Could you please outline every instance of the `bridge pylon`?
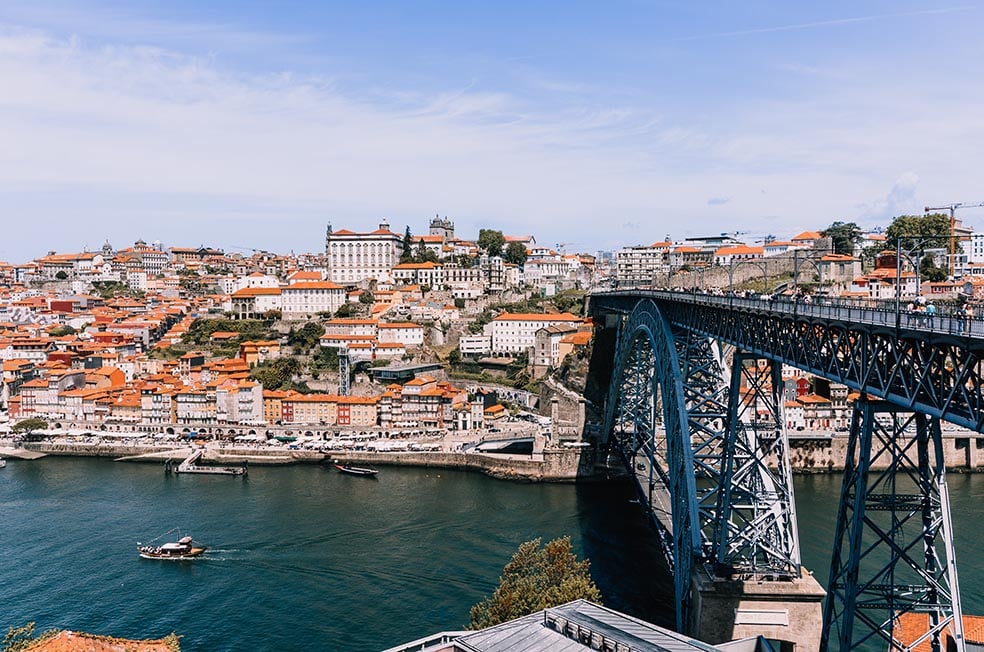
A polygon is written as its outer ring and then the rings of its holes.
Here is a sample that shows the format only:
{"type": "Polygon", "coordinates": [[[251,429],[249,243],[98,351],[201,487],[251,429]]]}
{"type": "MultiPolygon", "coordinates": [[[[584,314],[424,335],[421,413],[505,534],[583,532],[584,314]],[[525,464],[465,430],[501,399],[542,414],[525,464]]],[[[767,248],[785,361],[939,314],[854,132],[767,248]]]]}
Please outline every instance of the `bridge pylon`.
{"type": "Polygon", "coordinates": [[[837,522],[824,617],[822,652],[867,649],[910,650],[919,643],[929,641],[932,651],[965,650],[960,599],[939,419],[862,396],[855,402],[837,522]],[[915,615],[926,629],[917,640],[901,640],[900,619],[915,615]]]}
{"type": "Polygon", "coordinates": [[[824,589],[801,565],[784,410],[784,393],[780,363],[737,349],[732,359],[723,452],[709,559],[694,570],[691,633],[706,642],[717,643],[759,635],[778,641],[782,650],[818,650],[824,589]]]}

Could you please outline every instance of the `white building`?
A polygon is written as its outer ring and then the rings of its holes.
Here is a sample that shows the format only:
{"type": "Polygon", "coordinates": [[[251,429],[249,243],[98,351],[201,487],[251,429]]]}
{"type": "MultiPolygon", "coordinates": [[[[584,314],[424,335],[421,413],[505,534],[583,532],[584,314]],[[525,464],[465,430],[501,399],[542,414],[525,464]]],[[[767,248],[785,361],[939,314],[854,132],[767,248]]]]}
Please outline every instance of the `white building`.
{"type": "Polygon", "coordinates": [[[305,319],[321,312],[332,314],[346,301],[346,292],[342,286],[326,281],[305,281],[292,284],[281,289],[282,301],[282,319],[305,319]]]}
{"type": "Polygon", "coordinates": [[[491,337],[491,353],[520,353],[529,351],[534,345],[536,331],[542,328],[557,324],[568,325],[575,328],[581,323],[581,319],[569,313],[553,314],[513,313],[504,312],[485,325],[485,334],[491,337]]]}
{"type": "Polygon", "coordinates": [[[325,249],[328,279],[340,283],[354,283],[371,278],[379,279],[389,276],[394,266],[398,264],[402,251],[402,237],[389,230],[389,223],[384,220],[377,230],[367,233],[359,233],[346,230],[332,231],[331,224],[327,228],[325,249]]]}
{"type": "Polygon", "coordinates": [[[654,283],[654,279],[666,272],[669,260],[669,252],[673,242],[663,241],[647,246],[640,246],[625,247],[616,253],[616,277],[620,285],[646,285],[654,283]]]}
{"type": "Polygon", "coordinates": [[[282,297],[280,288],[246,288],[239,290],[231,295],[232,311],[238,319],[258,318],[268,311],[273,310],[282,310],[282,297]]]}
{"type": "Polygon", "coordinates": [[[424,342],[424,328],[417,324],[410,322],[395,322],[391,323],[378,323],[378,341],[381,343],[401,343],[408,347],[413,346],[422,346],[424,342]]]}
{"type": "Polygon", "coordinates": [[[462,335],[459,340],[459,347],[460,353],[464,356],[470,356],[487,355],[491,352],[492,338],[488,335],[462,335]]]}
{"type": "Polygon", "coordinates": [[[394,266],[392,273],[394,280],[401,283],[408,284],[428,285],[433,288],[439,288],[443,286],[445,282],[444,266],[439,263],[426,262],[422,263],[404,263],[394,266]]]}

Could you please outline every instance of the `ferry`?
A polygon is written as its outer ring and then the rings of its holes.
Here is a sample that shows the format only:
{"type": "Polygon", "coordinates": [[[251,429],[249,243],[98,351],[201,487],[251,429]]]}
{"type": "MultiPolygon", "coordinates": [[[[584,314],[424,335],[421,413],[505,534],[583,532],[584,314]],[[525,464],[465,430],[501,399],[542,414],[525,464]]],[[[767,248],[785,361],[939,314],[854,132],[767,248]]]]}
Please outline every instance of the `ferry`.
{"type": "Polygon", "coordinates": [[[191,536],[184,536],[176,542],[165,543],[161,546],[141,545],[139,543],[137,548],[139,556],[146,559],[175,559],[179,560],[192,559],[201,556],[208,549],[204,546],[196,546],[191,536]]]}

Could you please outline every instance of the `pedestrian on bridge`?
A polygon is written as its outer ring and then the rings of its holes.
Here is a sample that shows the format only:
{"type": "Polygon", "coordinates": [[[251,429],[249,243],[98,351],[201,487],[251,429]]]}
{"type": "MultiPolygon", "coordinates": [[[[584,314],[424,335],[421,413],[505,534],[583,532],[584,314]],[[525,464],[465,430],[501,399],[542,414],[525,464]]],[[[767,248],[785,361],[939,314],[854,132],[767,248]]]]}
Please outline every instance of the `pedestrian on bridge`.
{"type": "Polygon", "coordinates": [[[933,329],[934,323],[934,317],[937,313],[937,309],[935,305],[931,302],[925,306],[925,312],[927,319],[929,327],[933,329]]]}

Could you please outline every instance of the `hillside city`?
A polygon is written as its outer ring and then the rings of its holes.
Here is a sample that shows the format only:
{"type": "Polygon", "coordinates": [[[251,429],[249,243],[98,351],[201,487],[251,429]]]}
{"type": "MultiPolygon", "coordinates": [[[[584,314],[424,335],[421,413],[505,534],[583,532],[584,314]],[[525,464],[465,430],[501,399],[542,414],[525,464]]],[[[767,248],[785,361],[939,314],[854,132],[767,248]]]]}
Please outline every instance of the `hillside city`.
{"type": "MultiPolygon", "coordinates": [[[[846,248],[835,236],[842,224],[781,239],[736,233],[658,242],[591,254],[568,252],[566,243],[539,243],[533,234],[511,235],[483,228],[475,239],[459,238],[450,219],[436,216],[423,236],[392,229],[385,219],[373,230],[326,229],[323,253],[287,255],[257,250],[230,252],[214,246],[182,247],[140,240],[119,250],[108,242],[99,251],[48,254],[23,263],[0,262],[0,422],[39,418],[58,428],[117,429],[132,425],[173,434],[210,426],[233,425],[253,427],[230,434],[263,440],[262,425],[465,431],[486,431],[526,410],[547,412],[540,398],[545,383],[581,390],[592,336],[592,321],[581,316],[586,291],[644,285],[748,294],[769,292],[860,300],[947,301],[982,295],[984,236],[953,223],[961,251],[951,255],[942,247],[920,249],[916,259],[886,249],[886,231],[852,232],[846,248]],[[913,262],[935,257],[941,270],[950,264],[954,272],[942,280],[921,282],[913,262]]],[[[797,430],[846,429],[852,398],[846,388],[790,368],[784,372],[787,426],[797,430]]]]}

